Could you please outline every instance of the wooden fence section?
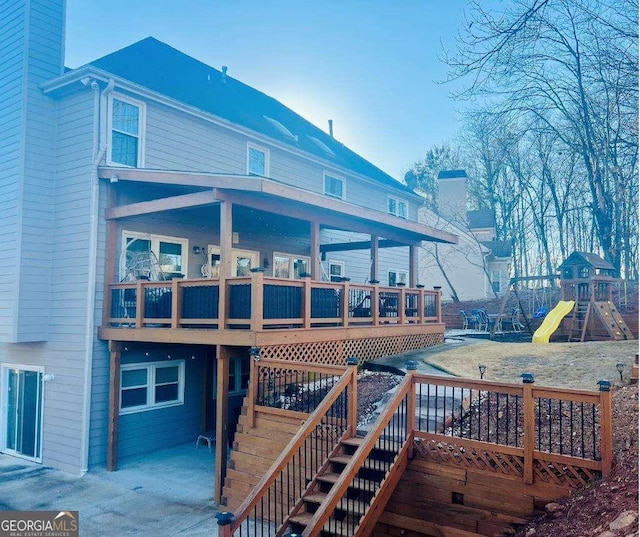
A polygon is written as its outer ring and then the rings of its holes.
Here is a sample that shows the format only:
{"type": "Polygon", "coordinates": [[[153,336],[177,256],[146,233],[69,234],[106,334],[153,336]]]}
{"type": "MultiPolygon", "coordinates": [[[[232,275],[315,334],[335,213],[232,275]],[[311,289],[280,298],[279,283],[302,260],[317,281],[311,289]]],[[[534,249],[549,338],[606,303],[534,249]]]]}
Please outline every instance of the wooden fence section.
{"type": "Polygon", "coordinates": [[[110,284],[107,300],[109,314],[105,324],[115,327],[156,327],[263,330],[278,328],[300,328],[377,326],[392,324],[424,324],[441,322],[441,294],[437,291],[399,287],[391,287],[315,281],[308,278],[297,280],[267,277],[261,272],[253,272],[251,276],[225,279],[198,279],[163,281],[144,281],[110,284]]]}

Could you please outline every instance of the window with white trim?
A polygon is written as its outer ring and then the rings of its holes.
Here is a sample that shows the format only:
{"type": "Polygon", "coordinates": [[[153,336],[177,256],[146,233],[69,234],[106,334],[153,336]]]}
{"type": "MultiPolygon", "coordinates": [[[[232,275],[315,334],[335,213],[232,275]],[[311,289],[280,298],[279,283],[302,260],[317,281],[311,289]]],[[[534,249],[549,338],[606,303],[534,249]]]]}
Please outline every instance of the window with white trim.
{"type": "Polygon", "coordinates": [[[255,145],[249,144],[247,146],[247,175],[254,175],[268,177],[269,173],[269,153],[267,149],[255,145]]]}
{"type": "Polygon", "coordinates": [[[298,256],[281,253],[274,253],[273,258],[273,277],[298,279],[302,278],[301,274],[309,273],[310,261],[310,257],[298,256]]]}
{"type": "Polygon", "coordinates": [[[388,213],[395,216],[406,219],[408,214],[408,206],[406,201],[398,198],[392,197],[388,197],[388,213]]]}
{"type": "Polygon", "coordinates": [[[145,104],[116,94],[109,94],[109,144],[108,165],[120,165],[130,167],[143,167],[145,104]]]}
{"type": "Polygon", "coordinates": [[[121,281],[138,279],[163,280],[179,275],[187,275],[187,264],[188,240],[180,238],[134,232],[123,231],[123,241],[120,267],[121,281]]]}
{"type": "Polygon", "coordinates": [[[398,285],[398,284],[402,285],[406,285],[408,280],[408,272],[406,271],[388,270],[388,284],[390,287],[394,287],[398,285]]]}
{"type": "Polygon", "coordinates": [[[184,360],[179,361],[127,364],[121,365],[120,386],[120,415],[180,405],[184,404],[184,394],[185,376],[184,372],[185,364],[184,360]]]}
{"type": "Polygon", "coordinates": [[[340,282],[344,276],[345,270],[345,263],[342,261],[329,260],[329,281],[334,282],[340,282]]]}
{"type": "Polygon", "coordinates": [[[335,197],[341,199],[345,199],[345,190],[344,179],[325,173],[324,176],[324,194],[330,196],[335,197]]]}

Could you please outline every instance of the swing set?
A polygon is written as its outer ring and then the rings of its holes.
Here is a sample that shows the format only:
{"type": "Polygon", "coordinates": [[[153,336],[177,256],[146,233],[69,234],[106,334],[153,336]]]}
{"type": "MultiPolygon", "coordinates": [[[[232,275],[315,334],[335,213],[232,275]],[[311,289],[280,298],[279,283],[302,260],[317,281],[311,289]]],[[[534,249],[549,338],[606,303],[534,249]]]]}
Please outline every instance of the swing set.
{"type": "MultiPolygon", "coordinates": [[[[530,334],[534,334],[537,319],[543,319],[557,302],[560,294],[559,277],[558,273],[553,275],[515,277],[510,279],[507,292],[504,296],[496,319],[510,318],[515,330],[516,322],[518,327],[525,328],[530,334]]],[[[491,328],[491,339],[495,335],[496,328],[502,323],[496,322],[491,328]]]]}

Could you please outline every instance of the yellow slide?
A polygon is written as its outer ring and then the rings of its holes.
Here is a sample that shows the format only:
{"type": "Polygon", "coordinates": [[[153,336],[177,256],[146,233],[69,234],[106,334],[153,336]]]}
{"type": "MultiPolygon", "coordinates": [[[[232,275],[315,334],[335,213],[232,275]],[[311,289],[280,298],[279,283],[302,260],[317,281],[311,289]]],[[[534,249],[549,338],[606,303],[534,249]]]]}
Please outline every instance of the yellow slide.
{"type": "Polygon", "coordinates": [[[563,318],[573,310],[575,303],[574,301],[560,301],[555,308],[548,313],[540,327],[536,331],[533,336],[532,341],[534,343],[548,343],[551,335],[555,332],[563,318]]]}

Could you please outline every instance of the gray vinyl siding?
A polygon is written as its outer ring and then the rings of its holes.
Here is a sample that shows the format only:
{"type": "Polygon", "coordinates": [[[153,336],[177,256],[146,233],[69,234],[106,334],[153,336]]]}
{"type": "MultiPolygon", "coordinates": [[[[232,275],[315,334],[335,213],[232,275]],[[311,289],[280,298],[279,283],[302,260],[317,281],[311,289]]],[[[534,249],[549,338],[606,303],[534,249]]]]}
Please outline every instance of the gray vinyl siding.
{"type": "MultiPolygon", "coordinates": [[[[325,172],[343,178],[346,185],[346,201],[383,212],[387,212],[387,197],[391,190],[389,187],[351,175],[348,171],[332,165],[330,157],[324,162],[311,160],[270,143],[196,117],[188,115],[156,102],[148,101],[146,107],[145,152],[145,167],[152,168],[234,174],[246,174],[247,142],[269,150],[269,178],[316,193],[323,193],[325,172]]],[[[417,216],[417,206],[415,200],[399,191],[395,191],[394,195],[407,201],[409,208],[409,218],[415,220],[417,216]]]]}
{"type": "Polygon", "coordinates": [[[171,354],[171,360],[183,359],[185,363],[185,379],[184,404],[176,406],[121,415],[119,419],[119,433],[118,456],[123,458],[193,441],[195,446],[195,440],[201,429],[201,423],[203,388],[203,372],[204,357],[202,353],[187,347],[172,347],[150,346],[143,350],[132,352],[122,352],[122,364],[151,362],[164,359],[168,363],[167,354],[171,354]],[[145,351],[149,351],[150,357],[145,357],[145,351]]]}
{"type": "Polygon", "coordinates": [[[17,302],[16,283],[18,279],[19,258],[20,176],[22,165],[22,154],[21,147],[23,128],[23,118],[24,104],[22,92],[25,55],[24,53],[25,7],[22,1],[3,2],[0,8],[0,50],[2,50],[2,61],[0,65],[0,142],[0,240],[3,246],[3,254],[0,258],[0,341],[15,341],[16,313],[17,302]]]}

